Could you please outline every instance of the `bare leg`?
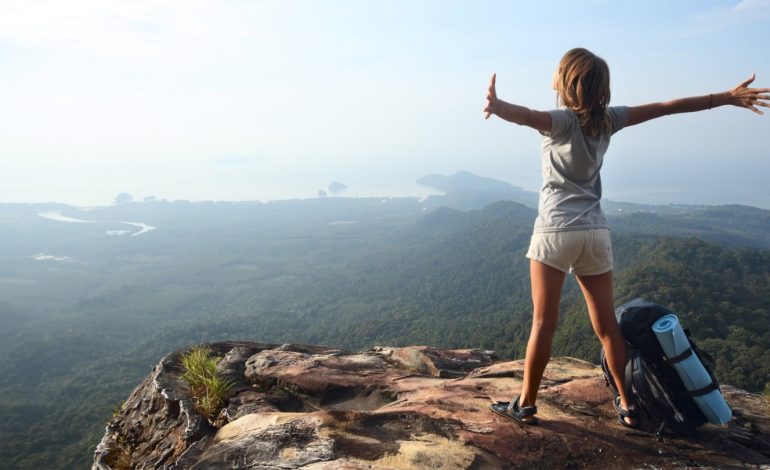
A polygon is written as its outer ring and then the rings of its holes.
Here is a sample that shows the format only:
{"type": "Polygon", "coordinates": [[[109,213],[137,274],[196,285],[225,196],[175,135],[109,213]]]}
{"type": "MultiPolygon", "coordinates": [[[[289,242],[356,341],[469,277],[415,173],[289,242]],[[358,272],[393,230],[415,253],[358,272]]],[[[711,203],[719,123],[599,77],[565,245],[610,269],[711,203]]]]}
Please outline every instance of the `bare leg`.
{"type": "MultiPolygon", "coordinates": [[[[595,332],[602,344],[612,377],[619,390],[621,406],[627,409],[631,402],[625,391],[624,382],[625,378],[624,373],[626,358],[626,348],[614,312],[612,271],[592,276],[576,276],[586,301],[592,325],[595,332]]],[[[627,423],[634,424],[632,418],[625,418],[627,423]]]]}
{"type": "Polygon", "coordinates": [[[553,336],[558,322],[561,291],[566,273],[535,260],[531,260],[530,264],[531,284],[533,307],[533,321],[525,358],[525,367],[520,402],[520,406],[531,406],[535,405],[537,393],[545,368],[550,358],[553,336]]]}

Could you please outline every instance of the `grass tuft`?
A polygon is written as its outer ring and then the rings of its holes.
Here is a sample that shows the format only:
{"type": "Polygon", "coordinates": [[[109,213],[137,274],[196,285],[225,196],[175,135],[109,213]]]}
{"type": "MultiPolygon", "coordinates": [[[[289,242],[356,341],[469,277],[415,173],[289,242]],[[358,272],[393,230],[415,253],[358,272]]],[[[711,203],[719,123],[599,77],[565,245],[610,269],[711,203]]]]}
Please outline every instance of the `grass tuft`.
{"type": "Polygon", "coordinates": [[[113,406],[112,411],[112,417],[113,419],[118,417],[125,402],[124,399],[113,406]]]}
{"type": "Polygon", "coordinates": [[[198,411],[212,422],[223,407],[233,385],[232,381],[225,378],[217,371],[216,366],[219,358],[214,356],[210,348],[205,346],[197,346],[182,356],[181,361],[184,371],[181,377],[188,385],[190,394],[198,411]]]}

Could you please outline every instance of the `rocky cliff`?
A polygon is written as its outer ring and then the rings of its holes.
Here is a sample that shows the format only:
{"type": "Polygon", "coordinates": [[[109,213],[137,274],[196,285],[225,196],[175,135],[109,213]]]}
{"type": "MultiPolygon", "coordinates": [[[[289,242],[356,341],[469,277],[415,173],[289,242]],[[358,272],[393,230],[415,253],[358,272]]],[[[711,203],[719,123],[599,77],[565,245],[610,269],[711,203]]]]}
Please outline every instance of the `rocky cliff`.
{"type": "Polygon", "coordinates": [[[520,389],[523,361],[498,362],[492,350],[442,350],[423,346],[381,347],[355,352],[310,345],[227,342],[208,345],[221,359],[216,367],[235,383],[224,409],[211,422],[197,411],[181,377],[181,349],[166,356],[126,400],[116,417],[111,420],[94,456],[94,470],[155,468],[172,469],[487,469],[536,468],[770,468],[770,409],[766,397],[723,386],[723,391],[736,416],[727,426],[702,426],[691,436],[656,438],[653,434],[627,429],[618,424],[600,368],[589,363],[571,358],[554,358],[546,370],[538,402],[540,426],[522,426],[489,411],[488,403],[512,398],[520,389]]]}

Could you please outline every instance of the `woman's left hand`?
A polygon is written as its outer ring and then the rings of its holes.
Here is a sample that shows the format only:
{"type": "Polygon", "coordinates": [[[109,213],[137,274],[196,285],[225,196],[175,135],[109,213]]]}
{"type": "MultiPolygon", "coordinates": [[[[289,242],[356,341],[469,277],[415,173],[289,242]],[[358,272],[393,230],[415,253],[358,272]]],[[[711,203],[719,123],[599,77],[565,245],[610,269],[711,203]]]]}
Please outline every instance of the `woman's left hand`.
{"type": "Polygon", "coordinates": [[[486,99],[487,103],[483,111],[485,114],[485,119],[488,119],[492,114],[496,114],[497,110],[498,101],[497,99],[495,87],[496,73],[493,73],[490,82],[486,99]]]}
{"type": "Polygon", "coordinates": [[[747,86],[755,80],[755,73],[748,79],[738,85],[728,92],[733,105],[741,107],[747,108],[760,115],[765,114],[755,106],[770,107],[766,100],[770,100],[770,95],[765,93],[770,93],[770,88],[750,88],[747,86]]]}

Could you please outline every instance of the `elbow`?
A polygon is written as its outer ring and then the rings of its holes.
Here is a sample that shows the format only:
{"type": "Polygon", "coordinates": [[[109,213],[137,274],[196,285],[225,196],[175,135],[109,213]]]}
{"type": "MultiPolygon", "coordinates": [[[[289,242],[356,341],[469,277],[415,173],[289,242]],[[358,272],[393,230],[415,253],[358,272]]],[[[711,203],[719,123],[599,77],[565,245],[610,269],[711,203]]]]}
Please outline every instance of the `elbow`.
{"type": "Polygon", "coordinates": [[[526,112],[523,117],[523,122],[520,123],[520,125],[524,125],[530,127],[534,127],[535,119],[535,115],[533,110],[529,109],[526,112]]]}
{"type": "Polygon", "coordinates": [[[664,102],[659,104],[658,109],[658,113],[660,117],[669,115],[674,114],[674,107],[675,103],[670,101],[668,102],[664,102]]]}
{"type": "Polygon", "coordinates": [[[533,114],[531,110],[527,110],[527,111],[522,117],[522,122],[519,124],[523,125],[530,126],[533,120],[532,115],[533,114]]]}

